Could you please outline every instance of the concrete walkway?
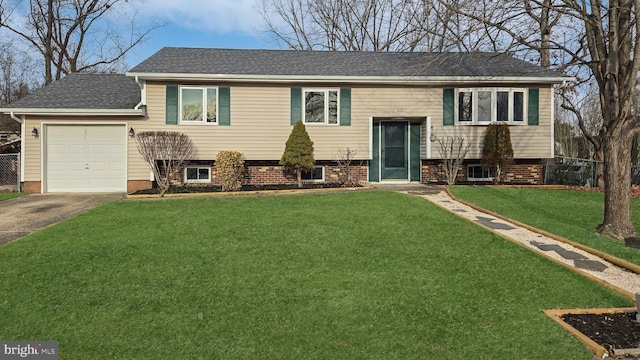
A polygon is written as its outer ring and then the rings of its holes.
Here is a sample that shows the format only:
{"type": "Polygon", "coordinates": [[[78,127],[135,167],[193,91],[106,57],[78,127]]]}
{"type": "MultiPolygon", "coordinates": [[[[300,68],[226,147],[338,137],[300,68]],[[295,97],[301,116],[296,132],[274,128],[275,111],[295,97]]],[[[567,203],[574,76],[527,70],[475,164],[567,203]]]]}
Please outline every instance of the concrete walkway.
{"type": "Polygon", "coordinates": [[[89,210],[103,203],[124,198],[122,194],[82,194],[61,193],[57,194],[32,194],[0,202],[0,246],[16,239],[89,210]]]}
{"type": "Polygon", "coordinates": [[[440,189],[423,185],[413,184],[409,185],[387,185],[377,186],[378,188],[392,190],[420,197],[433,203],[440,207],[504,237],[526,248],[605,285],[634,300],[636,293],[640,293],[640,274],[629,270],[622,266],[617,265],[599,256],[552,237],[548,236],[495,216],[478,210],[453,199],[444,191],[440,189]]]}

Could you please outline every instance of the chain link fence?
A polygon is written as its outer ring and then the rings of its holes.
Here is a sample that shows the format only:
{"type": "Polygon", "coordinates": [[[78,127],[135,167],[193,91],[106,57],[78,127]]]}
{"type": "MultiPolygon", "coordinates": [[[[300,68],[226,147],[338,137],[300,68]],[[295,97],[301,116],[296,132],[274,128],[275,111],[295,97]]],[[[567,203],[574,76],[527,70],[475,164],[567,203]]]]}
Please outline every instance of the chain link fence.
{"type": "Polygon", "coordinates": [[[0,154],[0,191],[20,191],[20,154],[0,154]]]}
{"type": "MultiPolygon", "coordinates": [[[[583,159],[563,157],[558,157],[546,160],[544,164],[545,184],[555,184],[573,186],[584,186],[597,187],[597,175],[598,167],[602,166],[601,162],[587,159],[583,159]]],[[[631,175],[632,179],[632,184],[636,185],[640,185],[640,165],[632,165],[631,175]]]]}

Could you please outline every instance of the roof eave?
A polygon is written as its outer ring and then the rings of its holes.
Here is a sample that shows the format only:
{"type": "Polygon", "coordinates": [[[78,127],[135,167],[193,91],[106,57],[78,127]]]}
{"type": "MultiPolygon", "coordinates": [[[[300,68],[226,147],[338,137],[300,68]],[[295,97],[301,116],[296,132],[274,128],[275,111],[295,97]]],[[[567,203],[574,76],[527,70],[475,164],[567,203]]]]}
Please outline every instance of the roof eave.
{"type": "Polygon", "coordinates": [[[0,108],[0,113],[10,114],[10,113],[22,115],[38,115],[61,116],[144,116],[144,109],[77,109],[55,108],[0,108]]]}
{"type": "Polygon", "coordinates": [[[350,83],[404,85],[410,84],[419,85],[450,85],[469,84],[483,82],[514,84],[532,83],[553,84],[571,81],[573,77],[557,76],[544,77],[526,76],[402,76],[321,76],[299,75],[259,75],[225,74],[173,73],[161,73],[127,72],[126,75],[130,77],[137,77],[144,80],[169,81],[219,81],[242,82],[289,83],[295,82],[308,83],[350,83]]]}

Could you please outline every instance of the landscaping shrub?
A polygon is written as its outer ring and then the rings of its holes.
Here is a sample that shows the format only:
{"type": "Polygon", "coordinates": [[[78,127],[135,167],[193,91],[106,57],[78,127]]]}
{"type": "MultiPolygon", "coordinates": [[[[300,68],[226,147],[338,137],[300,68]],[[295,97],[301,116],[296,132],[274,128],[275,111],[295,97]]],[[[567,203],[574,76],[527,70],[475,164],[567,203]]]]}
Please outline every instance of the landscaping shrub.
{"type": "Polygon", "coordinates": [[[285,167],[286,170],[296,174],[298,187],[302,188],[302,182],[301,175],[303,170],[313,170],[315,162],[313,152],[314,151],[313,144],[302,121],[298,121],[295,125],[286,143],[285,149],[279,164],[285,167]]]}
{"type": "Polygon", "coordinates": [[[499,183],[501,180],[502,169],[512,163],[514,154],[510,137],[510,130],[508,124],[504,123],[493,123],[487,127],[484,138],[481,161],[482,165],[492,170],[495,183],[499,183]]]}
{"type": "Polygon", "coordinates": [[[244,172],[244,157],[243,153],[234,151],[220,151],[217,155],[215,164],[218,178],[221,185],[222,191],[232,191],[241,188],[242,184],[242,179],[244,172]]]}

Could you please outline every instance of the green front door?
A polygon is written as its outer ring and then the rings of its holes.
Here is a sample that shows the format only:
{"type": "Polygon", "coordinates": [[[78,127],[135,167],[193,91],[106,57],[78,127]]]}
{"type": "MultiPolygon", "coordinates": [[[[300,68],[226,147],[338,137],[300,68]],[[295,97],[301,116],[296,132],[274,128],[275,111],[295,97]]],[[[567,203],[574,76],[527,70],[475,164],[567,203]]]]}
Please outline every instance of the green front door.
{"type": "Polygon", "coordinates": [[[381,145],[380,149],[381,171],[381,180],[408,180],[408,122],[381,122],[381,145]]]}

